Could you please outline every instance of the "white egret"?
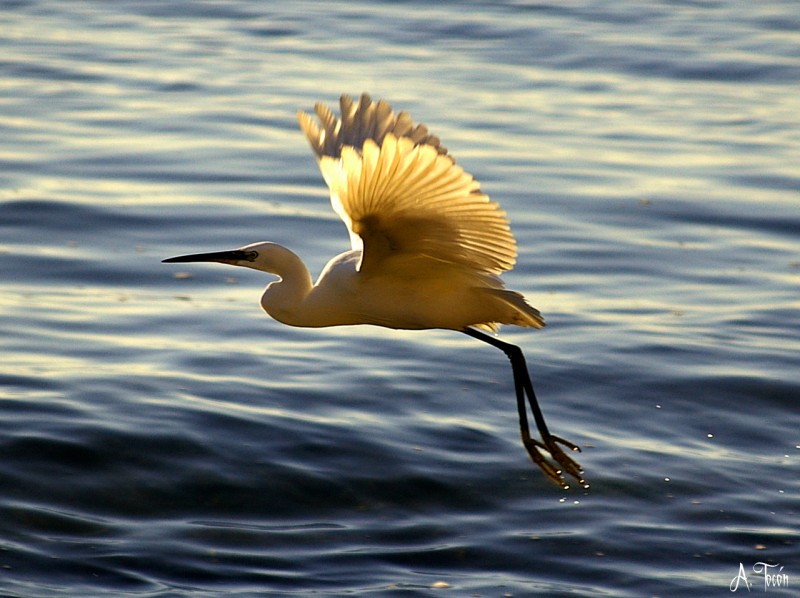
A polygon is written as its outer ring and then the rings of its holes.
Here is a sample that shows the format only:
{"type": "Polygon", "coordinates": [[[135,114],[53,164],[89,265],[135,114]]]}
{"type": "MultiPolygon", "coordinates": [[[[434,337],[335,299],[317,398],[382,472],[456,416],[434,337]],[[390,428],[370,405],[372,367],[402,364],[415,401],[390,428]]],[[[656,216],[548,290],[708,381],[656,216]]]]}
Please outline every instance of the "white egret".
{"type": "Polygon", "coordinates": [[[584,484],[581,467],[561,447],[578,452],[578,446],[550,433],[536,398],[522,349],[481,331],[496,332],[501,323],[540,329],[545,323],[539,311],[528,304],[520,293],[507,290],[498,275],[514,267],[517,246],[504,211],[479,190],[479,184],[457,164],[440,142],[423,124],[415,126],[406,112],[394,113],[386,101],[374,102],[364,93],[357,103],[345,95],[340,100],[341,115],[338,119],[324,104],[314,106],[320,125],[309,114],[298,112],[299,123],[317,157],[323,177],[330,190],[332,206],[348,228],[352,249],[330,260],[314,285],[305,263],[293,252],[272,242],[255,243],[234,250],[181,256],[162,260],[169,263],[216,262],[256,269],[279,277],[265,288],[261,301],[262,308],[277,321],[293,326],[310,327],[369,324],[398,329],[453,329],[501,349],[511,361],[522,441],[533,462],[552,480],[567,489],[564,472],[584,484]],[[526,394],[541,440],[531,437],[525,400],[526,394]]]}

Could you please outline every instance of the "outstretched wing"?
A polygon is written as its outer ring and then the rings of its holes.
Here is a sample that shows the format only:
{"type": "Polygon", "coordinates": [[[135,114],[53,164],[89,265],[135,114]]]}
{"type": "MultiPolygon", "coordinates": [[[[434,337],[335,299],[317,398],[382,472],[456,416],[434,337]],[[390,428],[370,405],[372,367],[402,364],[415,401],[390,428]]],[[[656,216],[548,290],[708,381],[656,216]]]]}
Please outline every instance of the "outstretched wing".
{"type": "Polygon", "coordinates": [[[321,171],[330,189],[333,208],[347,225],[353,248],[363,250],[360,269],[365,275],[379,271],[379,264],[388,257],[415,256],[463,266],[475,272],[498,274],[513,267],[516,256],[516,245],[505,214],[496,203],[480,192],[479,184],[447,155],[446,150],[421,124],[415,128],[407,116],[401,129],[412,133],[408,135],[396,134],[394,130],[401,119],[392,116],[391,110],[385,102],[372,103],[365,94],[356,110],[344,100],[349,116],[337,122],[332,116],[321,118],[323,130],[303,127],[318,155],[321,171]],[[317,137],[308,134],[317,130],[317,137]]]}

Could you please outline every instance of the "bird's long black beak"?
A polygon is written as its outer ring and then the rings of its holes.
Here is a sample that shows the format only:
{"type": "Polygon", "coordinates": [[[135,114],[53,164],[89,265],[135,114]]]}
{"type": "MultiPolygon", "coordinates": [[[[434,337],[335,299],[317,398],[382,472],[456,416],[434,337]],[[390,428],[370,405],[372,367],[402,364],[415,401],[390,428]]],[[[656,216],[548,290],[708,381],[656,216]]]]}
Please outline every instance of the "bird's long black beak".
{"type": "Polygon", "coordinates": [[[232,250],[186,255],[173,257],[162,260],[162,263],[179,263],[202,262],[216,262],[236,265],[241,262],[252,262],[258,256],[257,252],[248,250],[236,249],[238,250],[232,250]]]}

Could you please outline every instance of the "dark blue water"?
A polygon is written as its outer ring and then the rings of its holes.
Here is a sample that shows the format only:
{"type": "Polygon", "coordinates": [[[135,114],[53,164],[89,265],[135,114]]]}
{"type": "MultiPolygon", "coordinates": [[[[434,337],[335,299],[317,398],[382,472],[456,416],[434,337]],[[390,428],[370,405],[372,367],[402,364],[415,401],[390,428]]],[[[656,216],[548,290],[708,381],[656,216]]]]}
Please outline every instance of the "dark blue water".
{"type": "Polygon", "coordinates": [[[754,3],[419,3],[103,3],[3,2],[0,18],[0,593],[4,596],[436,595],[479,596],[725,596],[742,565],[756,594],[795,596],[800,588],[800,98],[800,14],[790,1],[754,3]],[[285,328],[261,314],[257,300],[268,276],[221,266],[160,264],[164,257],[272,240],[295,249],[315,272],[349,243],[295,120],[295,111],[366,90],[429,125],[459,161],[509,213],[521,257],[505,281],[543,311],[549,327],[535,332],[504,328],[502,338],[522,345],[552,431],[580,444],[589,489],[559,490],[530,463],[519,441],[510,370],[502,353],[451,331],[401,332],[363,327],[311,330],[285,328]],[[767,587],[752,566],[765,562],[789,587],[767,587]]]}

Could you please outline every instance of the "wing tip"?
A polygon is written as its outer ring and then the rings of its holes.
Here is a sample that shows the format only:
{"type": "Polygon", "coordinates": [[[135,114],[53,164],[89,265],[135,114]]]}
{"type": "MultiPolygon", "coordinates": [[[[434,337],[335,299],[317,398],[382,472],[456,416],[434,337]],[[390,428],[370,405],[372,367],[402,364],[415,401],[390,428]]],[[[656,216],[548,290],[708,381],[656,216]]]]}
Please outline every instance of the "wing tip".
{"type": "Polygon", "coordinates": [[[358,99],[343,93],[339,99],[340,114],[337,118],[330,109],[320,101],[315,104],[314,111],[319,121],[319,127],[310,114],[298,110],[298,118],[301,128],[318,157],[325,155],[339,158],[343,146],[351,146],[358,150],[362,148],[366,140],[370,139],[381,145],[386,135],[390,133],[398,137],[409,138],[416,145],[426,145],[434,147],[439,154],[448,155],[447,148],[441,145],[440,139],[431,133],[423,123],[415,125],[409,115],[405,112],[394,113],[390,104],[384,99],[373,100],[369,93],[363,91],[358,99]]]}

